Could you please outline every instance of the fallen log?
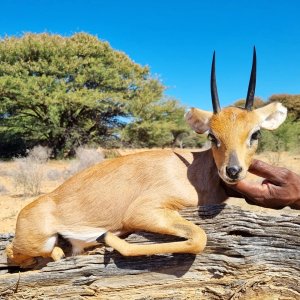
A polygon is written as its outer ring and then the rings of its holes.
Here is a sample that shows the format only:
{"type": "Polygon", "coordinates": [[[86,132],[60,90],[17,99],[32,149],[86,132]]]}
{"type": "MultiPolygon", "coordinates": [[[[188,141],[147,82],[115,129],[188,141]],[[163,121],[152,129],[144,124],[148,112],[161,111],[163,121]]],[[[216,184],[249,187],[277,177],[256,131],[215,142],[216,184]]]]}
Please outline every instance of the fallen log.
{"type": "MultiPolygon", "coordinates": [[[[72,257],[68,257],[58,262],[48,262],[42,261],[37,270],[21,271],[15,266],[7,265],[4,251],[5,245],[13,238],[12,234],[0,235],[0,299],[187,299],[300,299],[300,216],[290,215],[273,216],[258,214],[243,210],[239,207],[218,205],[184,210],[181,214],[187,219],[204,228],[208,236],[208,243],[204,252],[199,255],[180,254],[174,255],[159,255],[144,257],[123,257],[110,248],[96,249],[92,254],[72,257]]],[[[162,236],[146,233],[133,234],[126,239],[130,242],[137,243],[163,242],[174,240],[174,237],[162,236]]]]}

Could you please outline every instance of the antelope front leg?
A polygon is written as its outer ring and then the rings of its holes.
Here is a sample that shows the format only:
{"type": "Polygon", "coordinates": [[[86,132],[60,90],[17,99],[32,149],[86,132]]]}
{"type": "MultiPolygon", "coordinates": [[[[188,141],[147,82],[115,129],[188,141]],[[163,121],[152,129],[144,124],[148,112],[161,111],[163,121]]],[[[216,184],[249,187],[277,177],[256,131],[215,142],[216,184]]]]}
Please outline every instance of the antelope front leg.
{"type": "Polygon", "coordinates": [[[103,236],[104,242],[125,256],[133,256],[148,255],[172,253],[191,253],[196,254],[202,251],[205,247],[207,238],[204,230],[183,218],[175,211],[167,209],[157,209],[159,210],[149,211],[149,215],[145,216],[145,213],[136,212],[127,222],[129,221],[131,228],[137,231],[140,230],[182,237],[188,239],[184,241],[165,243],[158,243],[147,245],[143,245],[131,244],[108,232],[103,236]],[[138,226],[135,224],[141,224],[138,226]]]}

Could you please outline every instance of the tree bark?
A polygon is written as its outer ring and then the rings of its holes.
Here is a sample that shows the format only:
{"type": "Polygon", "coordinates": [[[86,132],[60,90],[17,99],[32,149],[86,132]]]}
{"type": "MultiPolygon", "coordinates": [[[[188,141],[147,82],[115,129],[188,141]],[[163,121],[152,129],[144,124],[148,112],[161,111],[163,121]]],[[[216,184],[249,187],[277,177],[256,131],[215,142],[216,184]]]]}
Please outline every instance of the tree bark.
{"type": "MultiPolygon", "coordinates": [[[[183,254],[171,255],[159,255],[144,257],[123,257],[111,248],[96,249],[93,254],[66,258],[58,262],[49,262],[45,266],[45,261],[40,260],[39,270],[21,271],[17,267],[7,265],[3,249],[13,235],[0,235],[0,287],[0,299],[187,299],[300,299],[300,216],[294,216],[282,215],[278,217],[256,214],[236,207],[219,205],[185,210],[181,212],[182,216],[205,229],[208,236],[208,244],[203,253],[198,255],[183,254]]],[[[162,236],[146,233],[133,234],[126,239],[130,242],[137,243],[162,242],[174,240],[174,237],[162,236]]]]}

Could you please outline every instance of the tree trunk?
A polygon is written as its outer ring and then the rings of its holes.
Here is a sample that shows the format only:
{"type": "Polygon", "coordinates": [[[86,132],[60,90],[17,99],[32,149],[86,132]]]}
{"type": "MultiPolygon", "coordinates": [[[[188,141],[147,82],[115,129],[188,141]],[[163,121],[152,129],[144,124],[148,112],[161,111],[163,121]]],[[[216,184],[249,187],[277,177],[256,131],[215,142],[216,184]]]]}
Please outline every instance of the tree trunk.
{"type": "MultiPolygon", "coordinates": [[[[158,255],[146,257],[123,257],[110,248],[104,248],[97,250],[92,254],[66,258],[58,262],[51,262],[38,270],[18,272],[18,268],[11,266],[7,266],[3,251],[5,244],[11,239],[12,235],[2,235],[0,263],[0,299],[186,299],[293,299],[300,299],[300,216],[294,216],[282,215],[278,217],[263,215],[257,215],[252,212],[244,211],[238,207],[222,206],[213,206],[197,209],[185,209],[181,214],[187,219],[204,228],[208,236],[208,245],[202,254],[196,255],[185,254],[169,255],[158,255]]],[[[131,235],[127,240],[132,243],[141,242],[147,243],[155,241],[164,242],[175,238],[145,233],[131,235]]],[[[40,266],[46,262],[41,260],[40,266]]]]}

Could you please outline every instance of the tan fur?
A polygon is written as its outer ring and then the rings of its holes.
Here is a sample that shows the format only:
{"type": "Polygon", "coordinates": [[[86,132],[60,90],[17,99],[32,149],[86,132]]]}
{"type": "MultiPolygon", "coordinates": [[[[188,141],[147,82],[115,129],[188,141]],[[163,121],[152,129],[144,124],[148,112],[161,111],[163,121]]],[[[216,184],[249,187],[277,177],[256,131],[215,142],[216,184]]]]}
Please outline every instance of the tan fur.
{"type": "Polygon", "coordinates": [[[247,144],[247,140],[252,129],[259,125],[259,119],[255,112],[256,111],[248,111],[233,107],[223,109],[218,115],[213,115],[210,121],[210,129],[221,142],[220,148],[213,147],[213,155],[217,166],[224,178],[226,176],[225,168],[228,164],[229,154],[235,151],[243,171],[240,175],[240,180],[245,177],[253,156],[257,148],[257,142],[251,148],[247,144]]]}
{"type": "Polygon", "coordinates": [[[195,109],[187,114],[186,119],[192,127],[204,131],[209,129],[221,140],[221,147],[201,152],[192,152],[165,150],[144,152],[105,161],[79,173],[65,182],[53,192],[39,198],[21,210],[17,220],[15,239],[6,249],[9,260],[27,267],[35,257],[42,256],[58,260],[64,256],[62,249],[57,246],[57,238],[59,234],[71,242],[74,253],[80,253],[86,247],[99,244],[95,240],[100,236],[104,236],[104,242],[124,255],[148,255],[160,253],[197,253],[203,250],[206,244],[206,235],[202,229],[181,217],[177,211],[187,207],[194,207],[199,205],[219,203],[227,198],[220,183],[220,170],[228,158],[228,153],[233,150],[238,153],[238,158],[246,170],[257,147],[250,149],[245,144],[250,131],[262,120],[266,110],[259,114],[235,108],[227,108],[216,115],[195,109]],[[184,237],[186,241],[149,245],[132,245],[118,237],[135,231],[147,231],[184,237]]]}
{"type": "Polygon", "coordinates": [[[267,105],[261,108],[251,111],[235,107],[231,107],[225,108],[218,113],[214,114],[193,108],[186,114],[186,119],[190,126],[197,132],[201,132],[210,131],[217,139],[219,145],[212,145],[213,156],[219,173],[222,179],[228,183],[232,183],[244,179],[246,175],[253,156],[257,148],[257,140],[249,145],[251,135],[256,129],[265,128],[271,130],[276,129],[285,120],[287,113],[287,109],[279,103],[275,102],[267,105]],[[234,152],[238,164],[242,169],[236,180],[231,180],[226,173],[226,168],[229,164],[230,158],[234,152]]]}

